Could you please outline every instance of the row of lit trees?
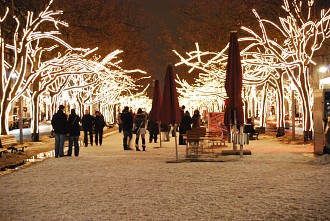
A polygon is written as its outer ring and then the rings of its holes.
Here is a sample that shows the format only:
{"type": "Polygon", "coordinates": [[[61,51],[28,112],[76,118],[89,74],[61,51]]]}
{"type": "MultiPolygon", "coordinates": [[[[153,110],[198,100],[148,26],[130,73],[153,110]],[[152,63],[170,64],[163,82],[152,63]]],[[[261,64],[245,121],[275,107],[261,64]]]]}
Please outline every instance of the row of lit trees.
{"type": "Polygon", "coordinates": [[[1,60],[0,99],[0,122],[1,134],[8,134],[8,118],[13,102],[23,95],[31,99],[32,128],[34,136],[38,134],[39,107],[42,97],[49,96],[52,106],[51,111],[55,111],[59,104],[64,93],[70,98],[70,104],[78,109],[81,113],[87,107],[97,104],[101,107],[117,102],[116,99],[120,96],[122,92],[133,90],[137,86],[132,78],[126,74],[130,73],[143,71],[137,70],[124,70],[120,65],[121,61],[116,57],[123,51],[117,50],[111,53],[102,59],[96,56],[92,56],[96,49],[92,49],[73,48],[60,37],[59,26],[68,26],[68,24],[58,19],[63,11],[52,11],[50,7],[54,1],[51,0],[45,8],[40,14],[36,16],[31,12],[27,12],[27,16],[24,19],[13,16],[13,20],[10,20],[10,15],[15,13],[8,13],[15,9],[6,8],[4,13],[0,18],[0,41],[1,60]],[[14,20],[15,27],[15,31],[12,35],[4,34],[12,24],[14,20]]]}
{"type": "MultiPolygon", "coordinates": [[[[241,28],[250,35],[239,39],[245,47],[241,51],[242,64],[244,76],[243,82],[244,88],[243,88],[245,103],[252,97],[250,92],[254,91],[254,95],[259,95],[259,100],[262,106],[261,117],[261,126],[265,126],[265,109],[266,101],[271,99],[275,96],[269,97],[269,88],[274,88],[277,108],[278,130],[279,136],[284,134],[285,99],[290,100],[291,93],[286,92],[294,90],[301,106],[305,138],[311,138],[311,132],[313,128],[312,112],[313,100],[312,90],[309,83],[311,75],[309,66],[315,64],[313,61],[313,56],[316,51],[320,49],[325,39],[330,37],[330,9],[324,10],[322,8],[319,19],[312,19],[311,14],[314,7],[314,0],[308,0],[307,5],[300,1],[294,1],[284,0],[282,8],[288,16],[279,18],[279,24],[266,19],[261,18],[254,9],[253,12],[258,21],[260,30],[258,32],[246,27],[241,28]],[[278,39],[271,39],[267,32],[272,32],[277,33],[278,39]]],[[[220,52],[200,52],[198,46],[196,51],[188,53],[187,59],[176,52],[176,53],[182,61],[176,65],[184,64],[189,66],[202,72],[199,77],[199,81],[189,89],[181,89],[181,95],[184,97],[191,97],[193,91],[198,88],[207,87],[208,92],[223,96],[223,86],[225,79],[226,52],[227,46],[220,52]],[[206,61],[201,60],[202,55],[206,61]],[[220,89],[213,86],[219,85],[220,89]]],[[[177,80],[185,88],[189,88],[183,81],[177,80]]]]}

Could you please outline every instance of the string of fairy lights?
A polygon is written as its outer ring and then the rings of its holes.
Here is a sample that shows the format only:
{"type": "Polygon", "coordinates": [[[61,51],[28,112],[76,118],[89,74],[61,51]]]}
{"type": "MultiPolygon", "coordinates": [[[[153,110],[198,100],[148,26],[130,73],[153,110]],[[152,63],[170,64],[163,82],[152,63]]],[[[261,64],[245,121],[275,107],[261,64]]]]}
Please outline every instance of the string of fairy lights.
{"type": "MultiPolygon", "coordinates": [[[[133,79],[130,74],[145,72],[138,69],[134,70],[125,70],[119,64],[123,61],[117,58],[122,51],[116,50],[110,53],[102,59],[100,56],[93,55],[98,48],[91,49],[73,48],[60,37],[59,26],[69,26],[66,22],[62,21],[56,18],[64,12],[60,11],[51,11],[50,7],[53,1],[51,0],[45,8],[39,15],[35,16],[33,12],[27,12],[26,20],[22,22],[16,17],[13,18],[16,24],[12,39],[12,44],[5,42],[3,37],[1,37],[1,52],[10,51],[14,54],[10,60],[1,55],[2,74],[0,91],[2,95],[1,99],[0,118],[1,134],[8,133],[8,119],[9,113],[14,102],[20,97],[24,97],[31,110],[32,118],[32,132],[38,132],[39,112],[43,102],[47,101],[48,108],[47,113],[50,112],[50,117],[60,104],[65,103],[68,108],[76,108],[81,114],[87,108],[92,109],[93,105],[102,110],[107,121],[114,121],[113,111],[114,107],[124,92],[133,93],[137,87],[143,87],[135,83],[139,78],[133,79]],[[50,23],[56,30],[44,31],[38,30],[42,23],[50,23]],[[57,56],[45,61],[43,55],[48,52],[57,53],[57,56]],[[41,46],[44,40],[51,40],[55,45],[46,48],[41,46]],[[24,22],[25,26],[21,26],[24,22]]],[[[1,27],[5,26],[6,19],[8,19],[10,9],[7,8],[5,14],[0,19],[1,27]]]]}
{"type": "MultiPolygon", "coordinates": [[[[32,12],[28,12],[24,21],[14,15],[10,22],[14,21],[15,27],[11,37],[0,36],[1,62],[0,95],[0,124],[1,134],[8,133],[8,117],[14,103],[19,97],[24,97],[31,110],[33,123],[32,130],[38,131],[38,119],[40,108],[44,102],[49,110],[45,111],[52,116],[52,111],[56,110],[59,104],[65,102],[69,108],[76,108],[81,114],[87,107],[91,110],[95,107],[103,112],[109,122],[114,122],[114,111],[116,107],[130,106],[134,110],[142,106],[148,112],[151,106],[151,100],[146,94],[147,85],[142,92],[137,93],[137,79],[132,79],[131,74],[144,72],[138,69],[132,70],[126,70],[121,67],[122,60],[118,58],[122,50],[115,50],[103,58],[95,55],[97,48],[92,49],[74,48],[61,38],[60,26],[68,27],[68,23],[58,19],[63,12],[51,10],[52,0],[40,14],[36,15],[32,12]],[[41,45],[46,40],[53,42],[52,46],[45,47],[41,45]],[[50,59],[45,59],[47,54],[58,54],[50,59]],[[48,30],[44,30],[40,28],[42,24],[47,24],[48,30]],[[8,52],[13,55],[9,58],[4,55],[8,52]]],[[[246,117],[259,115],[260,119],[260,126],[265,126],[265,121],[268,109],[275,105],[278,122],[277,127],[283,127],[286,108],[291,108],[292,97],[297,99],[302,115],[304,131],[311,131],[313,127],[312,111],[313,107],[313,91],[310,85],[310,65],[315,65],[313,59],[314,53],[322,47],[324,40],[330,37],[330,9],[322,9],[318,18],[312,18],[312,11],[315,4],[314,0],[308,0],[305,7],[306,2],[283,0],[282,9],[287,13],[287,17],[280,17],[277,23],[260,17],[256,10],[252,11],[260,25],[258,31],[245,27],[240,28],[248,35],[239,39],[246,47],[241,50],[241,54],[243,74],[243,83],[242,96],[246,111],[246,117]],[[278,39],[272,39],[268,33],[269,28],[278,34],[278,39]],[[304,6],[307,11],[302,10],[304,6]]],[[[183,55],[173,49],[179,60],[176,66],[185,65],[190,68],[188,73],[198,73],[198,77],[192,85],[184,79],[177,78],[180,103],[190,104],[191,108],[222,111],[224,106],[224,100],[227,96],[224,88],[225,80],[228,45],[218,52],[209,52],[200,50],[200,46],[196,42],[196,49],[183,55]]],[[[5,27],[10,16],[10,7],[6,9],[0,16],[0,28],[5,27]]]]}
{"type": "MultiPolygon", "coordinates": [[[[321,48],[325,39],[330,37],[330,9],[322,9],[318,19],[312,19],[311,14],[314,4],[313,0],[307,1],[307,15],[304,14],[302,1],[293,1],[291,5],[288,0],[284,0],[282,8],[287,12],[287,17],[280,17],[279,20],[280,25],[266,19],[261,18],[257,12],[253,10],[255,16],[259,23],[260,34],[246,27],[241,28],[251,36],[239,38],[239,41],[243,41],[249,43],[241,52],[243,75],[243,100],[250,104],[251,99],[257,102],[253,102],[260,105],[259,109],[261,117],[260,126],[265,126],[265,113],[266,105],[276,104],[278,118],[277,127],[284,127],[285,100],[292,102],[291,93],[287,93],[293,90],[297,93],[294,96],[298,99],[302,113],[304,131],[311,131],[313,127],[312,113],[313,99],[313,92],[309,82],[310,76],[309,65],[314,65],[313,56],[315,52],[321,48]],[[267,32],[269,26],[278,32],[285,41],[281,42],[277,39],[271,39],[267,32]]],[[[174,51],[180,60],[176,65],[184,65],[191,67],[189,73],[197,70],[203,72],[199,76],[198,80],[193,84],[189,85],[186,81],[179,79],[177,81],[182,88],[178,90],[182,98],[189,102],[189,98],[194,101],[198,93],[196,91],[205,89],[208,93],[199,96],[208,96],[208,94],[217,94],[221,99],[221,103],[226,96],[225,91],[219,91],[215,84],[222,88],[225,80],[225,67],[227,58],[225,53],[228,47],[228,45],[219,52],[201,52],[196,42],[196,50],[191,52],[187,52],[185,57],[174,51]]],[[[201,107],[205,107],[202,101],[195,106],[201,107]]],[[[251,107],[255,111],[249,110],[256,116],[255,110],[259,108],[251,107]]],[[[219,102],[215,99],[209,102],[219,102]]]]}

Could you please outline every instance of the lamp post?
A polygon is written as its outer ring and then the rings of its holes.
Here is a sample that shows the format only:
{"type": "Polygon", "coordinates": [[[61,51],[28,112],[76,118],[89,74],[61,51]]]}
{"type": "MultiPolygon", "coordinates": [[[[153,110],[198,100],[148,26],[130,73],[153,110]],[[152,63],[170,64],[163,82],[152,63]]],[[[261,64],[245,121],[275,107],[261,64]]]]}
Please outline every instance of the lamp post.
{"type": "Polygon", "coordinates": [[[295,140],[295,115],[296,103],[294,95],[295,96],[294,90],[295,92],[295,87],[293,83],[291,83],[291,92],[292,90],[291,97],[291,110],[292,126],[292,140],[295,140]]]}

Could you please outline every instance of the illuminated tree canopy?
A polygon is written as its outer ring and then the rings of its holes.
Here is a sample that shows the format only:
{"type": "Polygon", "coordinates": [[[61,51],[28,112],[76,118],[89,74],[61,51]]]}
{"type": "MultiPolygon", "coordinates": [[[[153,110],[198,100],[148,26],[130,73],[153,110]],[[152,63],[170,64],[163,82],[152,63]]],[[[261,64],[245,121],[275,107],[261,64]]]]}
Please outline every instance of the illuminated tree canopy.
{"type": "MultiPolygon", "coordinates": [[[[96,104],[100,104],[100,108],[105,108],[105,106],[114,105],[121,94],[128,91],[134,91],[140,85],[136,85],[136,80],[131,77],[130,73],[146,73],[140,70],[124,70],[119,64],[123,61],[118,59],[118,55],[123,52],[120,50],[116,50],[106,56],[102,60],[100,56],[92,55],[98,48],[92,49],[73,48],[60,37],[59,26],[68,26],[68,24],[56,18],[63,12],[61,11],[53,11],[49,9],[53,1],[50,1],[43,11],[35,18],[33,12],[28,12],[26,21],[22,22],[14,16],[16,30],[11,39],[1,34],[1,70],[2,75],[0,92],[4,95],[1,98],[0,120],[1,134],[8,134],[8,114],[11,109],[11,105],[15,100],[21,96],[27,97],[31,100],[32,126],[33,134],[38,133],[39,111],[38,105],[48,97],[52,105],[51,111],[56,110],[60,102],[67,101],[71,107],[77,107],[81,114],[85,108],[96,104]],[[50,30],[43,28],[46,23],[50,23],[56,31],[50,30]],[[26,24],[24,28],[21,24],[26,24]],[[8,54],[13,56],[6,56],[8,54]]],[[[3,33],[10,10],[11,9],[7,8],[5,13],[1,18],[0,28],[2,34],[3,33]]]]}
{"type": "MultiPolygon", "coordinates": [[[[263,100],[270,95],[267,91],[268,86],[273,87],[275,90],[278,120],[278,127],[283,129],[285,112],[284,107],[284,100],[288,98],[287,91],[291,89],[297,92],[303,111],[303,127],[305,135],[309,137],[313,126],[312,117],[312,109],[313,99],[312,90],[309,83],[310,78],[309,65],[314,65],[313,56],[315,52],[320,49],[325,39],[330,37],[330,9],[326,10],[322,9],[318,19],[312,19],[311,15],[314,5],[314,1],[309,0],[307,6],[301,1],[294,1],[290,4],[288,0],[284,0],[282,8],[287,13],[287,17],[280,17],[279,20],[280,25],[268,20],[261,18],[255,10],[252,10],[258,21],[261,32],[261,35],[251,29],[244,27],[241,28],[252,36],[239,38],[246,46],[241,52],[243,71],[243,99],[248,100],[251,94],[251,87],[257,86],[265,88],[257,93],[252,93],[261,95],[263,100]],[[279,39],[270,39],[267,31],[278,32],[279,39]],[[302,9],[307,7],[307,11],[302,9]],[[295,85],[293,89],[291,85],[295,85]]],[[[187,58],[174,51],[181,60],[177,65],[184,64],[191,67],[190,72],[196,69],[202,72],[194,85],[190,85],[179,79],[178,82],[181,86],[180,92],[183,98],[191,97],[195,100],[199,89],[207,87],[207,92],[223,97],[225,96],[221,88],[224,83],[225,77],[225,67],[227,58],[224,53],[228,45],[220,52],[200,52],[197,44],[197,50],[187,53],[187,58]],[[213,85],[219,85],[219,89],[213,85]],[[201,58],[205,58],[203,62],[201,58]]],[[[273,99],[274,95],[268,98],[273,99]]],[[[261,103],[265,104],[265,100],[261,103]]]]}

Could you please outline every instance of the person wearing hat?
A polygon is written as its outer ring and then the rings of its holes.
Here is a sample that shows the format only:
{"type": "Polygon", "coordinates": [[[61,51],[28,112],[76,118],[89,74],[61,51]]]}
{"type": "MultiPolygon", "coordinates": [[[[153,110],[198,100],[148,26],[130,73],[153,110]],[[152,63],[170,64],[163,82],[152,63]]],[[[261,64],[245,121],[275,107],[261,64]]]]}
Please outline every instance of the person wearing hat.
{"type": "Polygon", "coordinates": [[[66,139],[66,136],[68,132],[67,130],[68,126],[67,120],[67,116],[64,112],[64,108],[65,109],[63,105],[61,105],[60,104],[59,109],[56,114],[55,113],[51,121],[52,126],[54,130],[55,138],[55,158],[62,157],[64,156],[64,143],[66,139]]]}

